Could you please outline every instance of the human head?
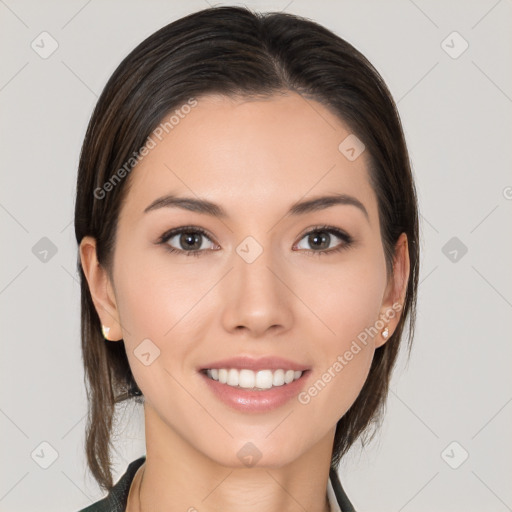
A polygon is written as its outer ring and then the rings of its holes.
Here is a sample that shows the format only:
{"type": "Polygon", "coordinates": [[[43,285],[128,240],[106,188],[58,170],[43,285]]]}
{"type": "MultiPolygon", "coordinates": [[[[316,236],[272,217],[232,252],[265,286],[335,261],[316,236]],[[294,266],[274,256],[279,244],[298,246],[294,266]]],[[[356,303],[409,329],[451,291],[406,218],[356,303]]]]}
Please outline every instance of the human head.
{"type": "MultiPolygon", "coordinates": [[[[113,281],[113,265],[119,216],[131,186],[137,166],[120,178],[119,172],[143,148],[154,131],[173,111],[209,95],[262,100],[287,92],[298,93],[307,100],[319,102],[338,118],[364,143],[370,183],[377,199],[382,244],[388,276],[392,275],[395,246],[401,234],[406,233],[410,272],[399,320],[390,338],[375,351],[366,381],[355,401],[337,424],[331,466],[336,467],[341,457],[380,415],[384,405],[393,366],[397,356],[407,317],[409,321],[409,343],[412,339],[419,259],[417,205],[408,155],[399,117],[390,93],[375,68],[350,44],[314,22],[284,13],[257,14],[239,7],[220,7],[200,11],[173,22],[147,38],[124,59],[107,83],[91,118],[80,156],[75,214],[75,232],[78,245],[86,235],[96,239],[97,259],[113,281]]],[[[82,351],[88,387],[89,413],[86,444],[87,458],[94,477],[105,489],[112,486],[109,445],[115,404],[140,394],[122,343],[105,342],[102,335],[100,318],[93,302],[85,274],[79,258],[78,265],[81,281],[82,327],[82,351]]]]}

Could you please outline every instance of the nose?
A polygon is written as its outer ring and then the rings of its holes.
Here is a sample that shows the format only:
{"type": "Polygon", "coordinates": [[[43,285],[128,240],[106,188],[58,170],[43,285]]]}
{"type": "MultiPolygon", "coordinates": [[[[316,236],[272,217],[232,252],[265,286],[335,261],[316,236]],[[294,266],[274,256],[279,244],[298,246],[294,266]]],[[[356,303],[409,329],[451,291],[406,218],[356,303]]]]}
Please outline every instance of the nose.
{"type": "Polygon", "coordinates": [[[286,270],[285,262],[272,254],[272,250],[262,250],[254,260],[256,247],[251,247],[250,242],[246,245],[242,244],[233,255],[233,266],[223,283],[223,303],[222,320],[224,328],[229,332],[243,331],[248,337],[255,338],[264,336],[269,331],[282,332],[291,328],[293,321],[293,310],[295,298],[287,283],[290,277],[286,270]]]}

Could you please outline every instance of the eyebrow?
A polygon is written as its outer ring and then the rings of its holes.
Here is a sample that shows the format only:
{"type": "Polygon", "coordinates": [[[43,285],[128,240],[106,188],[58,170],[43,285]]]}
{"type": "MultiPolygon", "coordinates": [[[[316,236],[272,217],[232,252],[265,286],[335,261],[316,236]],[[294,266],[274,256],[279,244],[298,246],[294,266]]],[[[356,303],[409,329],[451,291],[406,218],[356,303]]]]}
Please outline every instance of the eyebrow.
{"type": "MultiPolygon", "coordinates": [[[[179,208],[224,219],[228,218],[227,212],[219,205],[204,199],[199,199],[188,197],[180,197],[170,194],[159,198],[153,201],[150,205],[145,208],[144,213],[163,208],[179,208]]],[[[293,204],[286,215],[296,216],[326,209],[336,205],[349,205],[358,208],[365,216],[369,221],[369,215],[364,205],[355,197],[345,194],[330,195],[318,197],[293,204]]]]}

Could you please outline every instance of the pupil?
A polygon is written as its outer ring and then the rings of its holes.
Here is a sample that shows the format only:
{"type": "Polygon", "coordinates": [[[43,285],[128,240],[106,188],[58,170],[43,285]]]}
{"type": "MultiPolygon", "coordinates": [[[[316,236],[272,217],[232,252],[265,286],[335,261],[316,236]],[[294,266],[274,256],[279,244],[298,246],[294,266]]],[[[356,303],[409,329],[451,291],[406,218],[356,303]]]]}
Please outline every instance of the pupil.
{"type": "MultiPolygon", "coordinates": [[[[310,235],[310,243],[313,242],[311,245],[315,245],[318,247],[317,243],[320,239],[320,246],[324,241],[324,244],[327,240],[327,248],[330,235],[326,234],[320,236],[319,237],[317,233],[316,235],[310,235]]],[[[319,233],[323,233],[321,232],[316,232],[319,233]]]]}
{"type": "Polygon", "coordinates": [[[184,244],[186,246],[189,248],[195,248],[194,245],[198,245],[200,248],[200,244],[199,239],[200,235],[183,234],[181,238],[181,240],[184,244]]]}

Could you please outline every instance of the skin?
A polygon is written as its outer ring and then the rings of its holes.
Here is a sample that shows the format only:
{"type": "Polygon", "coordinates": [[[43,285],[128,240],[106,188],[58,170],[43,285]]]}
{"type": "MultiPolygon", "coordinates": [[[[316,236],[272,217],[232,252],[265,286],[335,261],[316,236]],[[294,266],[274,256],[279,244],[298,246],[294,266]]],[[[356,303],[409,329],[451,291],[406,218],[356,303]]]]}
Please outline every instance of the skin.
{"type": "MultiPolygon", "coordinates": [[[[197,371],[209,362],[239,354],[281,356],[310,366],[309,387],[349,348],[354,339],[396,303],[403,303],[409,272],[407,238],[403,233],[396,245],[393,276],[387,276],[375,193],[369,183],[366,152],[351,162],[337,148],[351,132],[347,126],[324,106],[291,92],[268,99],[236,99],[210,95],[198,99],[198,104],[131,172],[132,185],[120,215],[114,258],[112,281],[96,260],[95,239],[86,236],[80,244],[81,260],[102,325],[110,327],[109,340],[124,339],[131,369],[145,399],[146,460],[131,486],[128,511],[138,510],[139,491],[143,510],[196,511],[327,511],[326,489],[336,423],[356,400],[366,379],[375,349],[386,341],[379,332],[357,354],[306,406],[293,399],[275,411],[253,414],[233,410],[215,398],[197,371]],[[155,242],[166,230],[187,225],[201,227],[213,236],[201,238],[203,254],[198,257],[170,253],[155,242]],[[173,207],[142,213],[153,200],[168,193],[209,199],[226,209],[230,217],[222,219],[173,207]],[[296,217],[285,215],[292,203],[332,193],[353,195],[366,207],[368,218],[353,205],[338,205],[296,217]],[[341,251],[322,255],[306,234],[324,224],[346,231],[355,241],[341,251]],[[254,237],[264,250],[250,265],[235,250],[248,235],[254,237]],[[146,367],[133,352],[146,337],[160,349],[160,356],[146,367]],[[263,454],[255,467],[246,467],[236,454],[249,441],[263,454]]],[[[345,242],[334,235],[322,248],[333,249],[345,242]]],[[[399,312],[387,324],[390,337],[399,321],[399,312]]],[[[166,244],[187,251],[177,235],[166,244]]]]}

